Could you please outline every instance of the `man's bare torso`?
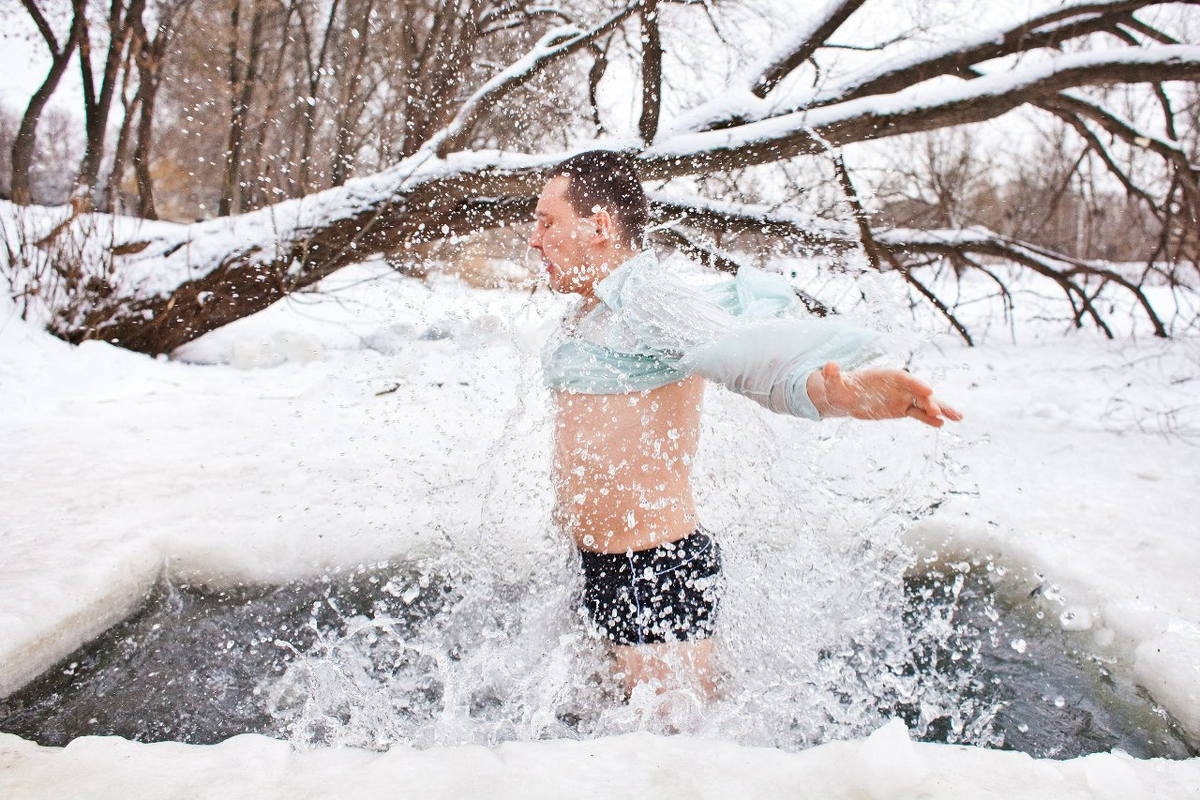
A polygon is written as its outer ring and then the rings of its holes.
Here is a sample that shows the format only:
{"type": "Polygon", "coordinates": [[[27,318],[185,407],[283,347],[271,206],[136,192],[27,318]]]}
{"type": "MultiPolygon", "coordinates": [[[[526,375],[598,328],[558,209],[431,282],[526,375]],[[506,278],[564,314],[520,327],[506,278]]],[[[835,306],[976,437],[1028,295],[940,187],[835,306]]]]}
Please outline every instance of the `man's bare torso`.
{"type": "Polygon", "coordinates": [[[697,525],[689,478],[699,439],[699,426],[704,379],[695,376],[651,391],[626,394],[587,394],[556,391],[555,452],[556,522],[585,550],[610,553],[642,550],[689,535],[697,525]]]}

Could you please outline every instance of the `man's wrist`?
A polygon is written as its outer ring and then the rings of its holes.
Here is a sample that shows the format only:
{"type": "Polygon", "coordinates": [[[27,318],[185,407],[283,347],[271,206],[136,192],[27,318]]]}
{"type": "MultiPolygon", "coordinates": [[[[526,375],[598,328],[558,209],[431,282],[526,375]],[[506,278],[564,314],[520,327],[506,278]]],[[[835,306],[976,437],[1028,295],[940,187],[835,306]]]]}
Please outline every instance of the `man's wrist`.
{"type": "Polygon", "coordinates": [[[805,387],[809,398],[817,412],[818,419],[822,419],[832,414],[833,410],[829,403],[825,388],[824,374],[820,368],[810,373],[806,380],[805,387]]]}

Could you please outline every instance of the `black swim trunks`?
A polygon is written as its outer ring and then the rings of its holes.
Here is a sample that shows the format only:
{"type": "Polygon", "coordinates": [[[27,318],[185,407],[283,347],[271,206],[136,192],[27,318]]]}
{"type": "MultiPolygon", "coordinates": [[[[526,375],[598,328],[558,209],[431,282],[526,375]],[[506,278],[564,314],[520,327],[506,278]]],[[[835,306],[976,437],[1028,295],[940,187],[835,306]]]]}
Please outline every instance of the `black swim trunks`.
{"type": "Polygon", "coordinates": [[[719,546],[705,533],[699,530],[685,538],[642,551],[609,554],[581,551],[584,580],[584,606],[602,634],[617,644],[630,645],[704,639],[712,635],[718,604],[718,586],[721,567],[719,546]]]}

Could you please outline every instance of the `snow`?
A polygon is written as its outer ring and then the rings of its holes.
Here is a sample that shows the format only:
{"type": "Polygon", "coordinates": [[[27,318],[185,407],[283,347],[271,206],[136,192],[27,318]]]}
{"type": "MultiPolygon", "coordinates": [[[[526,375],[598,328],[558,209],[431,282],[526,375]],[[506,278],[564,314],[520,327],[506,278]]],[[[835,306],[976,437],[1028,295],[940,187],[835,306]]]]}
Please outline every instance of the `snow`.
{"type": "Polygon", "coordinates": [[[20,765],[0,779],[12,798],[127,797],[259,798],[417,796],[424,798],[610,798],[619,797],[690,798],[791,798],[807,796],[836,800],[898,798],[1073,798],[1193,797],[1200,782],[1200,762],[1137,761],[1122,754],[1100,754],[1066,762],[1036,761],[1022,754],[910,743],[901,724],[893,722],[863,741],[832,743],[796,754],[723,742],[640,733],[589,741],[509,742],[495,748],[469,746],[418,751],[398,747],[382,754],[362,751],[291,751],[285,742],[243,735],[209,748],[170,743],[138,745],[120,739],[82,738],[58,752],[9,737],[0,737],[0,759],[20,765]]]}
{"type": "MultiPolygon", "coordinates": [[[[7,694],[133,610],[160,573],[214,585],[283,580],[433,547],[473,548],[490,493],[516,450],[530,474],[505,515],[548,514],[548,490],[537,479],[544,429],[524,430],[521,409],[540,403],[536,355],[563,302],[544,293],[473,290],[449,278],[418,282],[367,263],[326,280],[324,295],[300,295],[184,347],[170,360],[145,358],[96,341],[74,348],[51,338],[4,307],[0,323],[0,508],[0,696],[7,694]]],[[[959,427],[939,432],[910,426],[900,439],[855,438],[858,447],[911,446],[914,464],[948,452],[962,468],[950,477],[942,506],[906,534],[925,557],[956,560],[984,554],[1020,578],[1003,584],[1014,592],[1040,586],[1044,606],[1122,665],[1200,741],[1200,606],[1195,578],[1200,562],[1193,517],[1200,484],[1200,342],[1125,336],[1113,343],[1041,318],[1047,305],[1019,287],[1016,335],[980,306],[972,313],[984,346],[970,350],[948,335],[932,338],[912,366],[968,417],[959,427]]],[[[985,749],[915,743],[895,720],[866,737],[789,752],[713,738],[632,733],[587,740],[510,741],[493,747],[446,744],[423,748],[297,750],[288,743],[247,734],[210,747],[85,736],[58,750],[0,734],[0,794],[7,798],[153,796],[301,798],[406,791],[421,797],[795,797],[1200,797],[1200,761],[1140,761],[1118,752],[1059,762],[985,749]]],[[[536,525],[527,541],[513,540],[508,556],[518,567],[539,555],[536,525]]],[[[834,422],[821,434],[837,442],[859,423],[834,422]]],[[[711,398],[708,414],[742,401],[723,395],[711,398]]],[[[844,468],[870,449],[838,454],[844,468]]]]}

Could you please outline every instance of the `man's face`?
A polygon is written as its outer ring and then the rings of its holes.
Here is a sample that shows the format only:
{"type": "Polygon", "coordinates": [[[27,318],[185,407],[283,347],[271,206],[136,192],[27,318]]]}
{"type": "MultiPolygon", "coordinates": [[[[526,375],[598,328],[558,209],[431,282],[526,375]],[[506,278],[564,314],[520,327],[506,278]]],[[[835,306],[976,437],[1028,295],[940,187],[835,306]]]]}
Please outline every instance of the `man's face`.
{"type": "Polygon", "coordinates": [[[570,176],[556,176],[545,185],[537,202],[535,224],[529,245],[539,252],[552,289],[557,292],[590,294],[597,276],[594,264],[593,244],[597,234],[595,220],[576,213],[566,193],[570,176]]]}

